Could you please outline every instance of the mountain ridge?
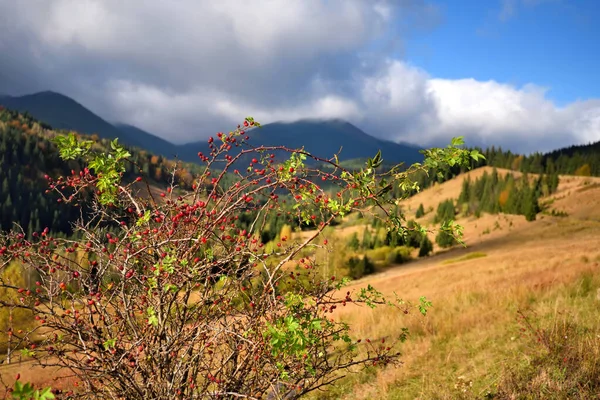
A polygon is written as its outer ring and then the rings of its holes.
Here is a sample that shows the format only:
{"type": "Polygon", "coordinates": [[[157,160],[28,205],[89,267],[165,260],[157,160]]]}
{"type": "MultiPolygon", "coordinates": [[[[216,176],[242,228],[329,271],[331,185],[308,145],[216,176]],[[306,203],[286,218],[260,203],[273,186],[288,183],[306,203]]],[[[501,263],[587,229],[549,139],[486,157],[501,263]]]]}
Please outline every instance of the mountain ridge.
{"type": "MultiPolygon", "coordinates": [[[[309,118],[291,122],[279,121],[263,125],[260,129],[253,130],[251,136],[251,145],[284,146],[290,148],[305,148],[314,155],[324,158],[330,158],[342,150],[339,156],[339,160],[347,160],[371,157],[381,150],[386,161],[411,163],[421,161],[422,157],[417,146],[396,143],[371,136],[349,122],[341,119],[325,119],[309,118]]],[[[168,157],[173,157],[190,162],[198,162],[197,152],[209,152],[206,140],[200,140],[178,145],[149,132],[129,124],[121,123],[111,124],[75,100],[65,95],[52,91],[44,91],[17,97],[0,97],[0,103],[6,107],[21,112],[25,112],[57,129],[72,130],[87,134],[96,134],[102,138],[114,139],[118,137],[122,143],[168,157]]]]}

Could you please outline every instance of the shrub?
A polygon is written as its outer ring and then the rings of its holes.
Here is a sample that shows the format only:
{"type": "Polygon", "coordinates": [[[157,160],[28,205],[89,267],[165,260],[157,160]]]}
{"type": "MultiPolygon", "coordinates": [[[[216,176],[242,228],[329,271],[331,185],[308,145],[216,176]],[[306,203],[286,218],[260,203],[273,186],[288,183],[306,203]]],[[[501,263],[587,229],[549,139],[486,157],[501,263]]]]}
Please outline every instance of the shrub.
{"type": "Polygon", "coordinates": [[[407,224],[408,231],[406,235],[406,246],[414,248],[419,248],[422,239],[424,235],[420,230],[416,222],[410,219],[407,224]]]}
{"type": "Polygon", "coordinates": [[[373,263],[369,259],[366,255],[361,258],[357,257],[352,257],[348,260],[347,267],[348,265],[349,276],[353,279],[358,279],[366,275],[371,274],[375,272],[375,267],[373,263]]]}
{"type": "Polygon", "coordinates": [[[412,249],[408,247],[404,246],[400,246],[391,250],[388,254],[386,260],[388,264],[402,264],[411,260],[411,255],[412,249]]]}
{"type": "Polygon", "coordinates": [[[386,265],[389,254],[393,251],[393,248],[389,246],[383,246],[367,251],[366,254],[371,260],[383,266],[386,265]]]}
{"type": "Polygon", "coordinates": [[[448,199],[441,202],[438,206],[434,220],[435,223],[443,222],[452,220],[456,217],[456,212],[453,199],[448,199]]]}
{"type": "MultiPolygon", "coordinates": [[[[320,159],[304,151],[275,146],[249,147],[250,127],[259,125],[249,118],[235,130],[209,138],[210,154],[197,154],[206,165],[195,179],[191,192],[179,192],[174,183],[156,197],[151,191],[137,195],[134,183],[121,181],[125,163],[134,161],[126,150],[113,140],[110,153],[96,152],[91,141],[77,139],[74,135],[56,137],[63,159],[83,159],[88,167],[65,177],[51,178],[49,190],[65,203],[89,203],[90,216],[76,223],[77,240],[51,237],[47,228],[29,240],[18,230],[0,235],[0,267],[16,261],[39,276],[34,291],[2,281],[0,287],[19,296],[0,297],[0,308],[18,307],[32,313],[36,327],[20,334],[24,354],[47,366],[67,367],[81,382],[71,396],[105,398],[152,399],[275,397],[296,398],[329,384],[351,366],[387,365],[398,361],[397,343],[379,347],[351,337],[349,324],[329,318],[340,302],[395,306],[370,286],[359,291],[341,291],[345,283],[334,276],[324,276],[314,258],[297,257],[307,246],[328,247],[322,235],[325,228],[352,211],[373,209],[396,200],[384,195],[389,184],[410,188],[413,184],[407,172],[380,175],[375,172],[382,162],[380,154],[367,161],[364,169],[353,173],[331,160],[320,159]],[[278,238],[268,253],[259,238],[273,214],[291,215],[300,224],[315,227],[307,240],[297,242],[278,238]],[[330,197],[317,183],[324,178],[340,186],[338,195],[330,197]],[[331,165],[337,174],[326,174],[304,162],[308,159],[331,165]],[[34,343],[35,333],[41,326],[46,333],[41,343],[34,343]],[[292,261],[305,272],[301,275],[288,267],[292,261]]],[[[478,153],[457,148],[462,142],[456,139],[449,148],[425,150],[426,162],[410,167],[408,172],[480,158],[478,153]]],[[[390,229],[405,230],[400,219],[379,207],[385,215],[382,220],[390,229]]],[[[273,225],[270,231],[277,236],[282,227],[273,225]]],[[[364,272],[369,271],[369,259],[364,259],[364,272]]]]}

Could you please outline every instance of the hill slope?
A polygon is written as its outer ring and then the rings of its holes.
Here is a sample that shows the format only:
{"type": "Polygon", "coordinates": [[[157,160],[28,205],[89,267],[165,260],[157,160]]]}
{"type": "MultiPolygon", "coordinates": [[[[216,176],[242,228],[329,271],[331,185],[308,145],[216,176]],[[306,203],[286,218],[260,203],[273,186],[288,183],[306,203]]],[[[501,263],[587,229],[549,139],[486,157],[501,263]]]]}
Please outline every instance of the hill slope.
{"type": "MultiPolygon", "coordinates": [[[[480,218],[460,218],[456,221],[464,226],[467,249],[459,246],[408,265],[390,269],[380,274],[364,278],[360,283],[349,287],[348,291],[370,284],[391,297],[397,292],[412,300],[424,295],[435,304],[425,323],[418,319],[408,322],[385,309],[375,319],[354,309],[344,308],[340,312],[345,318],[352,319],[360,337],[389,337],[407,325],[411,331],[420,332],[403,347],[405,368],[391,369],[372,380],[365,379],[354,385],[349,384],[344,398],[355,400],[372,398],[391,399],[438,398],[481,398],[459,396],[454,385],[463,375],[473,382],[472,393],[494,392],[504,373],[503,366],[512,371],[521,366],[529,367],[537,350],[547,355],[547,349],[536,342],[537,336],[520,336],[521,325],[514,321],[519,309],[531,316],[537,329],[540,320],[562,333],[553,323],[574,324],[578,328],[569,334],[565,347],[577,348],[580,338],[590,337],[590,346],[599,346],[595,335],[599,333],[597,298],[600,288],[600,252],[597,245],[600,235],[600,179],[562,175],[557,193],[542,201],[552,202],[552,207],[567,212],[566,216],[541,215],[535,222],[526,222],[522,216],[506,215],[484,215],[480,218]],[[422,383],[415,385],[415,377],[422,383]]],[[[427,203],[435,208],[441,200],[458,197],[463,179],[469,176],[473,180],[492,168],[485,168],[425,190],[402,204],[415,210],[419,203],[427,203]]],[[[541,385],[558,378],[545,374],[548,363],[536,365],[541,385]]],[[[435,229],[428,214],[421,222],[435,229]]],[[[499,170],[500,175],[512,172],[499,170]]]]}
{"type": "Polygon", "coordinates": [[[55,129],[73,130],[81,133],[90,134],[97,134],[102,138],[112,139],[120,136],[122,142],[126,142],[128,136],[71,98],[55,92],[47,91],[18,97],[5,97],[0,100],[5,107],[22,113],[26,112],[32,115],[36,119],[51,125],[55,129]]]}

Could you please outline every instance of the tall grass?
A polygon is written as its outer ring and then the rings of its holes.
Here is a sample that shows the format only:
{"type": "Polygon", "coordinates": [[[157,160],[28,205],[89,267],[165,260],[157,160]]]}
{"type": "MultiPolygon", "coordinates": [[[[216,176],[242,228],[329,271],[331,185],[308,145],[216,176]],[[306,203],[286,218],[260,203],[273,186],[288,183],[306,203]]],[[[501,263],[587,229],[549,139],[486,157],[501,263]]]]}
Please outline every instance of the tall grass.
{"type": "MultiPolygon", "coordinates": [[[[481,267],[466,263],[448,270],[446,266],[403,276],[402,281],[413,285],[412,289],[399,294],[411,299],[416,293],[423,294],[434,301],[434,307],[425,319],[415,315],[410,318],[398,318],[384,312],[367,315],[358,310],[344,310],[344,319],[351,321],[356,337],[393,337],[404,327],[408,327],[412,335],[402,349],[405,366],[398,369],[387,369],[377,374],[356,372],[339,382],[332,391],[314,396],[319,399],[486,399],[584,399],[598,393],[600,349],[600,300],[596,299],[600,286],[599,266],[573,259],[560,259],[548,266],[548,260],[541,260],[538,265],[521,262],[502,263],[489,255],[481,267]],[[531,328],[524,327],[519,312],[528,317],[531,328]],[[573,398],[573,387],[583,395],[573,398]],[[535,335],[544,338],[540,343],[535,335]],[[438,288],[433,295],[432,287],[438,288]]],[[[372,283],[375,287],[397,289],[398,283],[387,278],[372,283]]]]}

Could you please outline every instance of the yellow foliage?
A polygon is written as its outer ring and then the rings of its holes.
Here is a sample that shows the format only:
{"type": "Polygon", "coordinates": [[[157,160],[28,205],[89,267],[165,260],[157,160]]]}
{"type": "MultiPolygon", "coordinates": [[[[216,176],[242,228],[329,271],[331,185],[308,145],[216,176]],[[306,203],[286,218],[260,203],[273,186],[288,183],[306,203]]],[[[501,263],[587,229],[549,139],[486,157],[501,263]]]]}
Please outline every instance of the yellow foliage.
{"type": "Polygon", "coordinates": [[[523,160],[523,156],[521,155],[514,159],[512,164],[511,167],[512,170],[520,170],[521,164],[523,160]]]}
{"type": "Polygon", "coordinates": [[[154,177],[156,181],[160,181],[162,179],[163,173],[161,168],[156,168],[155,171],[154,177]]]}
{"type": "Polygon", "coordinates": [[[591,176],[591,169],[589,164],[585,164],[583,165],[575,171],[575,175],[578,176],[591,176]]]}
{"type": "Polygon", "coordinates": [[[291,226],[287,225],[283,225],[280,232],[280,238],[284,238],[289,239],[292,237],[292,230],[291,226]]]}
{"type": "MultiPolygon", "coordinates": [[[[0,332],[7,332],[12,325],[13,330],[24,329],[30,322],[31,313],[25,309],[19,308],[10,308],[0,306],[0,332]]],[[[17,262],[13,262],[2,270],[1,277],[5,285],[13,286],[18,288],[22,288],[26,286],[26,281],[22,267],[17,262]]],[[[6,301],[11,302],[16,301],[20,296],[16,289],[0,287],[0,298],[6,301]]],[[[6,341],[6,336],[0,340],[0,342],[6,341]]]]}
{"type": "Polygon", "coordinates": [[[506,189],[502,191],[499,196],[499,203],[500,207],[504,207],[509,197],[510,193],[510,189],[506,189]]]}

